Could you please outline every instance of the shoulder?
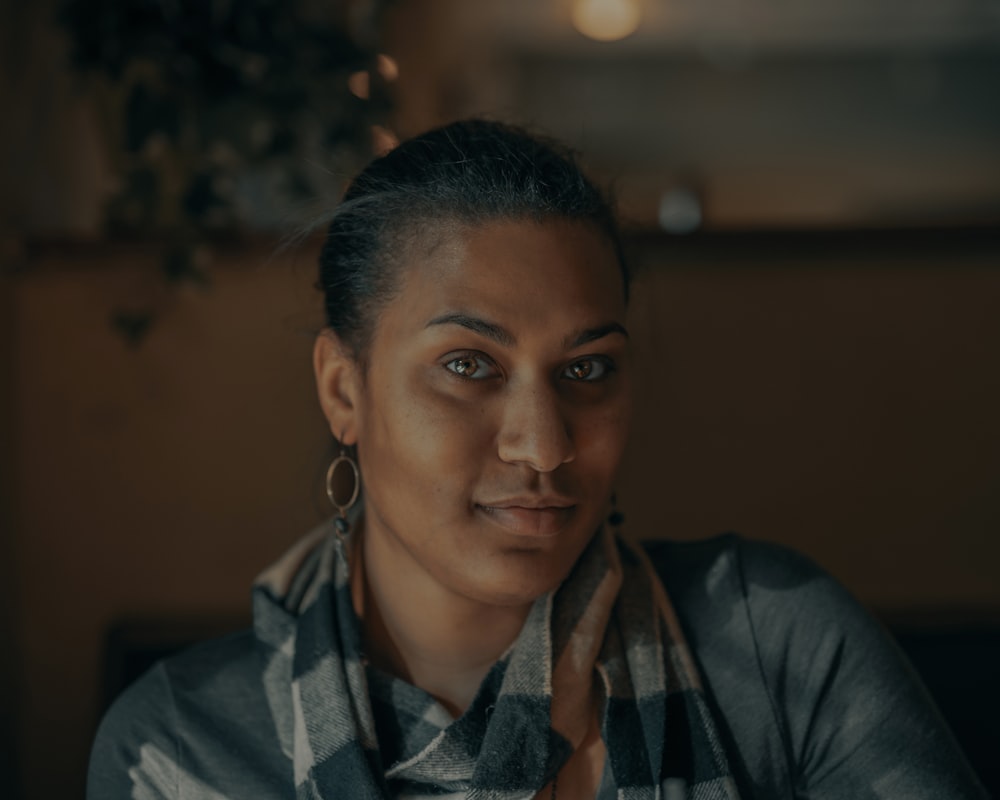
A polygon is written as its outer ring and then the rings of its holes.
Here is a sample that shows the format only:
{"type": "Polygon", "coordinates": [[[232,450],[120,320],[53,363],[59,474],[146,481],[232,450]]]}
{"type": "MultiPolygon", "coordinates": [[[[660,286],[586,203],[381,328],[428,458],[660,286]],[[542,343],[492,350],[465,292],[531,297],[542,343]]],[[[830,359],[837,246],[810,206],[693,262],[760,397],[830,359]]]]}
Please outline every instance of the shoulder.
{"type": "Polygon", "coordinates": [[[827,573],[807,557],[790,548],[774,543],[750,539],[731,533],[694,541],[653,540],[641,542],[660,577],[668,587],[684,593],[699,586],[715,591],[744,590],[747,580],[777,589],[795,589],[814,581],[835,585],[827,573]]]}
{"type": "Polygon", "coordinates": [[[130,771],[140,770],[151,775],[146,787],[165,797],[174,796],[170,788],[177,782],[173,767],[176,763],[175,709],[169,683],[161,661],[119,695],[104,716],[98,729],[91,753],[87,787],[87,798],[123,798],[132,796],[134,786],[130,771]],[[152,761],[158,762],[158,768],[153,768],[152,761]]]}
{"type": "Polygon", "coordinates": [[[811,559],[787,547],[729,534],[693,543],[653,542],[646,548],[685,628],[697,647],[705,649],[703,641],[708,632],[712,640],[729,639],[757,663],[758,673],[777,703],[787,700],[781,683],[794,674],[796,689],[830,703],[838,699],[828,695],[832,669],[840,680],[849,673],[855,680],[873,679],[885,672],[893,675],[906,666],[881,624],[837,581],[811,559]]]}
{"type": "MultiPolygon", "coordinates": [[[[261,662],[252,633],[248,631],[200,644],[158,663],[119,695],[102,719],[92,749],[88,780],[88,798],[211,796],[216,792],[246,783],[248,788],[274,783],[274,775],[286,772],[281,753],[262,682],[261,662]]],[[[272,797],[257,791],[256,797],[272,797]]]]}
{"type": "Polygon", "coordinates": [[[983,796],[952,739],[908,665],[879,623],[832,577],[808,558],[784,546],[749,540],[732,534],[692,543],[649,542],[645,547],[670,597],[706,684],[706,691],[722,721],[731,745],[735,772],[759,796],[887,797],[920,800],[940,797],[979,798],[983,796]]]}
{"type": "Polygon", "coordinates": [[[811,639],[835,630],[842,633],[857,627],[881,633],[879,627],[846,589],[811,559],[783,545],[748,539],[732,533],[692,542],[651,541],[643,544],[681,619],[697,639],[701,626],[709,623],[717,633],[720,623],[730,628],[743,628],[758,646],[789,635],[811,639]]]}

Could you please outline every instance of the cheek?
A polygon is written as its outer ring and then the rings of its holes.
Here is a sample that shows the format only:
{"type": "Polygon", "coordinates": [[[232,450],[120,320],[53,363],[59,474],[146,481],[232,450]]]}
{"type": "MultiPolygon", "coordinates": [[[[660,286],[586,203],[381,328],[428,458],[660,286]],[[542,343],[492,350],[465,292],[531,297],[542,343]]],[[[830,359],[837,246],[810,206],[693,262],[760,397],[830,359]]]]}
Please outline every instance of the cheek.
{"type": "Polygon", "coordinates": [[[408,381],[385,382],[373,385],[365,404],[371,415],[363,422],[360,446],[371,466],[370,473],[378,476],[395,490],[410,487],[420,487],[420,491],[435,495],[446,491],[449,483],[463,483],[481,473],[494,438],[491,425],[491,415],[486,404],[457,399],[434,389],[418,374],[408,381]]]}
{"type": "Polygon", "coordinates": [[[627,394],[623,394],[621,398],[599,410],[583,415],[577,425],[577,443],[578,455],[609,481],[613,479],[624,453],[629,432],[631,413],[631,405],[627,394]]]}

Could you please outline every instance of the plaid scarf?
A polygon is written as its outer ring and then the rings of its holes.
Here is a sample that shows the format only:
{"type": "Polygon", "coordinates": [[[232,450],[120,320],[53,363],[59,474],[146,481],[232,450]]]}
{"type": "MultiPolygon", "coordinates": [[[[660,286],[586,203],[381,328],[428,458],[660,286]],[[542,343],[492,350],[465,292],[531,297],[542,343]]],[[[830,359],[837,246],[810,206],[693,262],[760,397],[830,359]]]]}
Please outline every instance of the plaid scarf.
{"type": "Polygon", "coordinates": [[[258,579],[254,592],[254,629],[263,652],[265,689],[284,753],[292,760],[297,799],[417,797],[455,795],[482,800],[530,799],[554,777],[584,737],[596,706],[603,709],[601,732],[607,751],[604,782],[620,800],[695,798],[702,800],[734,800],[738,797],[719,738],[699,684],[697,672],[665,592],[645,554],[604,529],[596,535],[561,586],[536,600],[516,641],[490,671],[469,709],[456,721],[420,690],[367,671],[363,662],[360,624],[353,609],[347,560],[329,525],[306,537],[258,579]],[[378,730],[372,702],[404,723],[390,737],[378,730]]]}

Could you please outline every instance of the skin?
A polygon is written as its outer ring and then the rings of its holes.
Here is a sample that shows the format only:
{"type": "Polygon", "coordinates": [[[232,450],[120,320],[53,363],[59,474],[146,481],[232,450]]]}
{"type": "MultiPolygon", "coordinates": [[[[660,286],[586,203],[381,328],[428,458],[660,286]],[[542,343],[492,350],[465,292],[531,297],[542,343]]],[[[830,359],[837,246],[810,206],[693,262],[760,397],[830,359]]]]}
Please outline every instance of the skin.
{"type": "MultiPolygon", "coordinates": [[[[608,501],[626,441],[631,403],[625,308],[620,270],[609,243],[590,225],[559,221],[502,221],[458,229],[430,252],[415,248],[400,269],[398,290],[378,316],[364,370],[331,331],[318,337],[313,358],[320,401],[335,437],[357,446],[364,487],[365,513],[353,596],[364,625],[368,657],[377,665],[432,693],[456,716],[468,706],[488,669],[515,639],[534,600],[563,581],[608,511],[608,501]]],[[[603,761],[596,729],[583,750],[584,767],[564,770],[565,781],[591,783],[596,765],[603,761]]]]}

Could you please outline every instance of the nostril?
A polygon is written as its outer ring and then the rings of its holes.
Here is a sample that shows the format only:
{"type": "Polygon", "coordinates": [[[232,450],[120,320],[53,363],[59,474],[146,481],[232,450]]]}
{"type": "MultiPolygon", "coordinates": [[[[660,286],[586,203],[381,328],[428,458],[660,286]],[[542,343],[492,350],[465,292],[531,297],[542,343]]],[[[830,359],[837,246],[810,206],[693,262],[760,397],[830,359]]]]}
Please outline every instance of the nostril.
{"type": "Polygon", "coordinates": [[[555,428],[513,431],[501,437],[498,449],[501,460],[510,463],[522,463],[530,465],[536,472],[551,472],[563,464],[568,463],[575,459],[576,453],[572,438],[567,430],[561,427],[555,428]]]}

